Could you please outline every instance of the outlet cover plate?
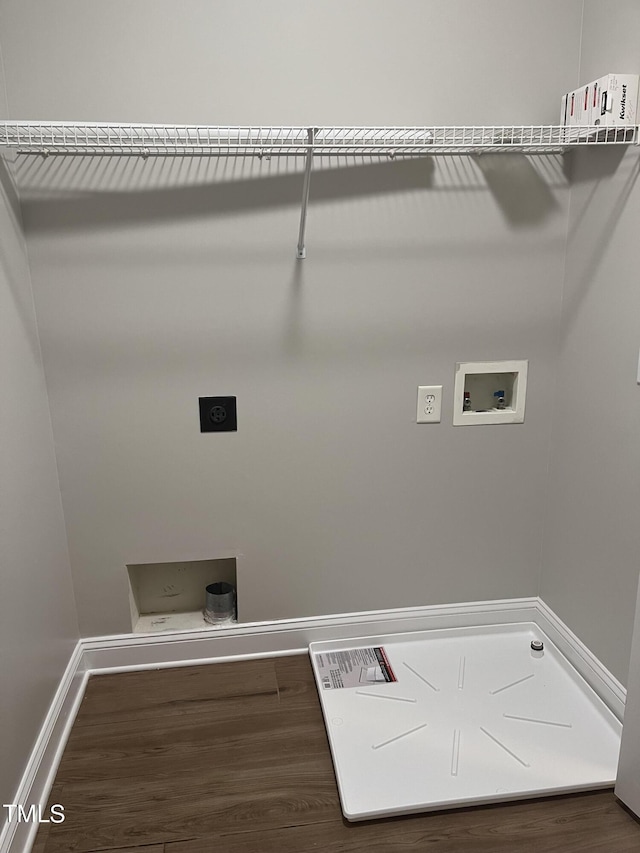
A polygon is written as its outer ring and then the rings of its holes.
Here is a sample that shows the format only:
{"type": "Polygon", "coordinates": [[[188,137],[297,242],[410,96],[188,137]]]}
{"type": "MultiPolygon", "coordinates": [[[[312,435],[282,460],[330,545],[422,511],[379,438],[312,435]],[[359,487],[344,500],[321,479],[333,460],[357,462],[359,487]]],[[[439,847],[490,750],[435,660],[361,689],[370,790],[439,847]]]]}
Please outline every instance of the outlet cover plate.
{"type": "Polygon", "coordinates": [[[217,397],[209,397],[199,398],[200,422],[200,432],[208,432],[237,431],[237,421],[236,396],[219,396],[217,397]]]}
{"type": "Polygon", "coordinates": [[[416,423],[437,423],[441,421],[442,386],[418,386],[416,423]]]}

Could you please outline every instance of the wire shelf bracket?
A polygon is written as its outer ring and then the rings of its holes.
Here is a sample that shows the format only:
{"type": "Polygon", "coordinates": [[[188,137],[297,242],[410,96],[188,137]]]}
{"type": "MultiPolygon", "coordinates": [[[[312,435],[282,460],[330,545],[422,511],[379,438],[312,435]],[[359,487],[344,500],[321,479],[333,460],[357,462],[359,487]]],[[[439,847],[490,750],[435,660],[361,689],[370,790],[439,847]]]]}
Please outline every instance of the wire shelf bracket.
{"type": "Polygon", "coordinates": [[[313,149],[314,139],[316,131],[313,127],[307,130],[309,147],[307,152],[303,185],[299,234],[296,255],[297,259],[306,259],[305,235],[307,212],[309,196],[311,173],[314,153],[313,149]]]}

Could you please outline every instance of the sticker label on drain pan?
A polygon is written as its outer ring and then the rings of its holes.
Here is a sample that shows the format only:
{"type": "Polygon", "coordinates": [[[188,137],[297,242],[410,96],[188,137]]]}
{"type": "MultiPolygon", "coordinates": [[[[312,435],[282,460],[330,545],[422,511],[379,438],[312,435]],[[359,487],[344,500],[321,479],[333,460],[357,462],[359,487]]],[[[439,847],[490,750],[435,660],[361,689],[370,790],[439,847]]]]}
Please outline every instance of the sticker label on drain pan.
{"type": "Polygon", "coordinates": [[[383,647],[369,647],[329,652],[317,653],[313,656],[321,684],[323,689],[355,688],[364,685],[373,685],[379,683],[397,682],[397,679],[389,663],[387,656],[383,647]]]}

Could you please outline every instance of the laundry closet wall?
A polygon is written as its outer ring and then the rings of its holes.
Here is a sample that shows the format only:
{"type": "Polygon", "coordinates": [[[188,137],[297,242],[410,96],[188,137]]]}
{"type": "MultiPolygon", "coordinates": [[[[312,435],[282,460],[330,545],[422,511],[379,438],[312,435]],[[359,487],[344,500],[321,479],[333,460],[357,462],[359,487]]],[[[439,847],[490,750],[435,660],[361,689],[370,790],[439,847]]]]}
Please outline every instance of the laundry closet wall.
{"type": "MultiPolygon", "coordinates": [[[[560,157],[432,160],[318,163],[312,181],[305,262],[295,261],[302,163],[206,160],[86,158],[19,159],[17,164],[82,635],[130,631],[125,565],[238,555],[239,618],[243,621],[538,594],[564,265],[568,190],[560,157]],[[518,426],[452,427],[454,362],[516,358],[530,360],[526,422],[518,426]],[[198,396],[237,395],[238,433],[201,435],[198,422],[198,396]],[[444,385],[442,424],[415,425],[417,384],[444,385]]],[[[489,0],[328,2],[223,0],[112,2],[4,0],[0,18],[11,119],[224,124],[557,124],[560,93],[577,85],[582,1],[489,0]]]]}
{"type": "MultiPolygon", "coordinates": [[[[622,681],[626,684],[640,562],[640,440],[640,389],[637,384],[640,335],[640,294],[636,246],[640,216],[640,150],[635,145],[624,151],[580,151],[571,162],[571,209],[567,248],[567,268],[562,317],[561,349],[556,383],[557,415],[554,423],[541,596],[622,681]]],[[[586,0],[584,16],[580,80],[587,82],[609,72],[640,73],[640,5],[632,0],[605,3],[586,0]]]]}
{"type": "MultiPolygon", "coordinates": [[[[13,803],[18,783],[79,635],[76,615],[48,404],[28,264],[17,197],[4,164],[0,161],[0,562],[2,583],[0,595],[0,779],[0,804],[13,803]]],[[[0,54],[0,119],[6,118],[7,106],[0,54]]]]}

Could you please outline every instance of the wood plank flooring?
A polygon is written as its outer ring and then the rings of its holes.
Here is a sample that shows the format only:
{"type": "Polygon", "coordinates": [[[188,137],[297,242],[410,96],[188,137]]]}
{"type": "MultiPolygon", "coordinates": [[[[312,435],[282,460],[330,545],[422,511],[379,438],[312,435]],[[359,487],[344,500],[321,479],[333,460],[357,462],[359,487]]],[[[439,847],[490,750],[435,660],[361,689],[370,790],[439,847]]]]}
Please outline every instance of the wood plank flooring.
{"type": "Polygon", "coordinates": [[[309,661],[306,656],[280,658],[96,676],[91,678],[62,759],[49,802],[64,805],[65,823],[42,825],[32,853],[301,853],[320,850],[324,853],[397,853],[417,850],[432,853],[628,853],[640,851],[640,822],[627,812],[609,791],[351,824],[342,818],[326,735],[309,661]]]}

